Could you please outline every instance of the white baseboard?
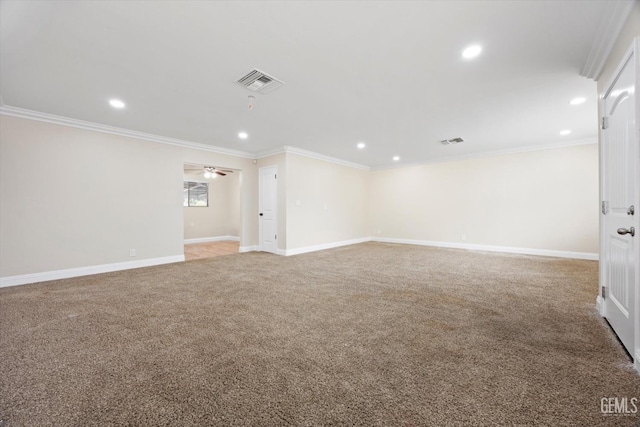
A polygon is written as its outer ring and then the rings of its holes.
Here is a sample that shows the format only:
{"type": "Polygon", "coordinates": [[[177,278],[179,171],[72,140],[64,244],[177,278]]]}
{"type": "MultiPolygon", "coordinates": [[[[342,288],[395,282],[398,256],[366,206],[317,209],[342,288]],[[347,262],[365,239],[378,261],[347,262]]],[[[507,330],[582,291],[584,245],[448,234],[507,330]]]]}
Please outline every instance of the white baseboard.
{"type": "MultiPolygon", "coordinates": [[[[287,250],[278,249],[277,255],[290,256],[372,241],[387,243],[394,243],[485,251],[512,253],[567,258],[594,260],[598,259],[598,253],[586,253],[497,246],[468,244],[376,237],[361,238],[310,246],[287,250]]],[[[81,276],[144,267],[185,261],[184,255],[172,256],[76,268],[29,274],[4,277],[0,277],[0,287],[6,287],[81,276]]],[[[240,253],[259,251],[259,246],[242,246],[238,249],[240,253]]],[[[596,306],[601,315],[604,308],[603,300],[598,296],[596,306]]],[[[238,239],[233,236],[222,236],[208,239],[231,240],[238,239]]],[[[193,243],[195,239],[184,240],[186,244],[193,243]]]]}
{"type": "Polygon", "coordinates": [[[185,261],[184,255],[171,256],[108,264],[83,267],[28,274],[4,277],[0,277],[0,287],[7,287],[69,278],[103,273],[145,267],[185,261]]]}
{"type": "Polygon", "coordinates": [[[361,238],[348,240],[329,243],[310,246],[282,251],[283,250],[279,250],[278,253],[286,256],[290,256],[295,255],[317,251],[340,247],[350,245],[362,243],[371,241],[371,237],[361,238]]]}
{"type": "Polygon", "coordinates": [[[596,309],[600,316],[604,317],[605,316],[604,309],[604,301],[601,296],[602,295],[598,295],[596,299],[596,309]]]}
{"type": "Polygon", "coordinates": [[[598,253],[591,253],[549,250],[536,249],[528,248],[510,247],[487,245],[430,241],[407,239],[386,238],[382,237],[374,237],[370,240],[377,242],[407,244],[439,247],[482,251],[499,252],[521,254],[542,256],[591,260],[598,260],[598,253]]]}
{"type": "Polygon", "coordinates": [[[189,244],[202,243],[222,241],[240,241],[240,238],[236,236],[219,236],[215,237],[210,237],[200,238],[186,239],[184,240],[184,244],[189,244]]]}
{"type": "MultiPolygon", "coordinates": [[[[407,239],[403,239],[376,237],[361,238],[316,245],[284,250],[278,249],[276,253],[279,255],[289,256],[312,252],[371,241],[386,243],[408,244],[417,245],[482,251],[499,252],[553,257],[592,260],[598,260],[598,253],[588,253],[537,249],[486,245],[430,241],[407,239]]],[[[241,247],[239,252],[259,251],[259,246],[253,246],[251,247],[241,247]]]]}
{"type": "MultiPolygon", "coordinates": [[[[242,247],[241,246],[239,252],[241,253],[246,252],[261,251],[259,244],[254,246],[250,246],[242,247]]],[[[285,255],[285,251],[281,249],[276,249],[275,255],[285,255]]],[[[267,253],[269,252],[264,252],[267,253]]]]}

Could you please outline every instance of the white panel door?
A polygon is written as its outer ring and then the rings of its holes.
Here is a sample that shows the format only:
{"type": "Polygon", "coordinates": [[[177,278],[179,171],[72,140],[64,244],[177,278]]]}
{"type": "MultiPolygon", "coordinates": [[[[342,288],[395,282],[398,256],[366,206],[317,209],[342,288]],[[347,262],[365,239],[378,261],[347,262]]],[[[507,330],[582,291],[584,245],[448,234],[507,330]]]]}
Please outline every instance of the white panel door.
{"type": "Polygon", "coordinates": [[[277,253],[277,166],[261,167],[259,173],[259,222],[260,250],[273,253],[277,253]]]}
{"type": "Polygon", "coordinates": [[[636,325],[636,299],[637,285],[635,281],[638,264],[638,213],[638,195],[640,190],[638,180],[638,145],[636,125],[635,83],[636,79],[635,55],[626,58],[626,62],[614,83],[606,92],[603,99],[602,146],[602,156],[603,204],[602,208],[603,234],[601,266],[604,291],[604,315],[629,353],[634,356],[636,325]]]}

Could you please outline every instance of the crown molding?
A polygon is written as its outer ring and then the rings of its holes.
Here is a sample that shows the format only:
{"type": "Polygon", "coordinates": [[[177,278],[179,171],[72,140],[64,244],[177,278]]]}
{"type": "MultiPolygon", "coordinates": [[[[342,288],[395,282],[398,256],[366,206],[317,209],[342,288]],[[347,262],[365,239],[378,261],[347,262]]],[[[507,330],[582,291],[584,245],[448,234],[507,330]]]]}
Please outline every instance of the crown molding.
{"type": "Polygon", "coordinates": [[[428,161],[376,166],[372,167],[325,155],[315,152],[291,146],[283,146],[255,153],[251,153],[242,151],[144,133],[55,115],[0,104],[0,115],[4,115],[44,122],[105,133],[148,141],[232,156],[251,159],[260,159],[279,154],[289,153],[339,165],[368,171],[390,169],[464,160],[470,160],[502,155],[542,150],[597,143],[597,139],[587,139],[567,141],[560,143],[499,150],[465,155],[444,157],[428,161]]]}
{"type": "Polygon", "coordinates": [[[363,170],[372,170],[369,166],[364,165],[329,156],[306,150],[291,146],[284,146],[282,150],[286,153],[294,154],[319,160],[340,165],[363,170]]]}
{"type": "Polygon", "coordinates": [[[210,145],[145,133],[76,119],[5,105],[0,105],[0,114],[10,116],[38,121],[72,127],[126,137],[187,148],[244,158],[256,158],[253,154],[247,152],[210,145]]]}
{"type": "Polygon", "coordinates": [[[253,159],[258,159],[282,153],[291,153],[345,166],[366,170],[371,169],[367,166],[305,150],[294,147],[284,146],[254,154],[247,152],[183,140],[165,137],[86,121],[5,105],[0,104],[0,114],[10,116],[38,121],[105,133],[148,141],[228,155],[238,157],[253,159]]]}
{"type": "Polygon", "coordinates": [[[253,155],[256,160],[261,159],[275,155],[281,154],[285,154],[284,146],[274,148],[257,152],[253,155]]]}
{"type": "Polygon", "coordinates": [[[551,149],[570,147],[583,145],[598,144],[597,138],[588,138],[586,139],[577,139],[560,143],[532,146],[497,150],[479,153],[464,155],[444,157],[428,161],[376,166],[369,169],[373,170],[383,170],[417,166],[467,160],[473,160],[504,155],[540,151],[551,149]]]}
{"type": "Polygon", "coordinates": [[[595,38],[587,59],[581,71],[581,75],[594,80],[598,80],[608,57],[626,21],[634,6],[635,0],[618,0],[606,2],[606,8],[596,32],[595,38]]]}
{"type": "Polygon", "coordinates": [[[258,159],[281,153],[291,153],[345,166],[366,170],[371,169],[367,166],[363,165],[305,150],[294,147],[285,146],[262,152],[256,154],[199,143],[156,135],[81,120],[5,105],[0,105],[0,114],[10,116],[82,129],[138,139],[148,141],[228,155],[238,157],[253,159],[258,159]]]}
{"type": "Polygon", "coordinates": [[[256,159],[261,159],[275,155],[288,153],[311,158],[327,162],[349,167],[364,170],[372,170],[369,166],[364,165],[329,156],[315,152],[291,146],[284,146],[262,151],[256,154],[256,159]]]}

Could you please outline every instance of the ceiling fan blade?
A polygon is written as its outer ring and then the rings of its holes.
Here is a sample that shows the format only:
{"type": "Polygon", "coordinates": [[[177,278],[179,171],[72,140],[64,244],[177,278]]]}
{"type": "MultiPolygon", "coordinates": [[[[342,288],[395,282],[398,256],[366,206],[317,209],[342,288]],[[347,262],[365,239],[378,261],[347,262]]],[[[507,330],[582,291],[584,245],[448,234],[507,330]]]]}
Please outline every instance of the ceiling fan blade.
{"type": "Polygon", "coordinates": [[[215,170],[214,172],[219,175],[224,176],[226,176],[226,173],[220,172],[222,171],[215,170]]]}

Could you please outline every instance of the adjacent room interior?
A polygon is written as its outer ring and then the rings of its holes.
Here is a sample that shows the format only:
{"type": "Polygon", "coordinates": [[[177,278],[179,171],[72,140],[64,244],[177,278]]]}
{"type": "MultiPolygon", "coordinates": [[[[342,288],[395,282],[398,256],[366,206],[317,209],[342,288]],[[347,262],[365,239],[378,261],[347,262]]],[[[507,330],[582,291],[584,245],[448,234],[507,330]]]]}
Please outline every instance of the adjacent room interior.
{"type": "Polygon", "coordinates": [[[203,259],[216,256],[227,255],[239,252],[240,209],[240,197],[239,176],[241,172],[221,167],[192,164],[184,164],[183,206],[185,255],[185,260],[203,259]]]}
{"type": "Polygon", "coordinates": [[[0,1],[0,312],[0,425],[637,425],[640,419],[640,226],[639,70],[640,3],[636,1],[490,1],[272,2],[0,1]]]}

